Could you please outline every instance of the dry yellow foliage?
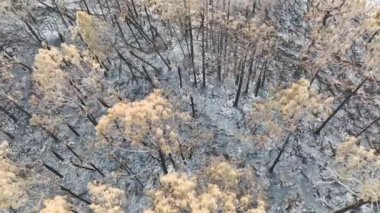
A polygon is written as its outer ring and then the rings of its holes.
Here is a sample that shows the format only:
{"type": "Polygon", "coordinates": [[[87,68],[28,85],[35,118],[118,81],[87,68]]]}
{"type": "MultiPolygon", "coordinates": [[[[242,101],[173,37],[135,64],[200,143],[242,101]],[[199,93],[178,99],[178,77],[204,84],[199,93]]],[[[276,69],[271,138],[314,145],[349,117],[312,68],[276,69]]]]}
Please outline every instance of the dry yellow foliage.
{"type": "MultiPolygon", "coordinates": [[[[104,75],[103,71],[86,50],[82,51],[73,45],[63,44],[59,47],[52,47],[49,49],[40,49],[38,53],[35,57],[34,68],[32,76],[36,86],[35,94],[30,99],[30,103],[37,110],[34,110],[35,114],[32,119],[32,123],[40,125],[52,131],[65,121],[65,118],[73,116],[67,113],[60,114],[61,109],[63,112],[65,107],[75,108],[79,110],[73,112],[74,116],[78,115],[80,110],[76,101],[73,97],[80,97],[85,100],[85,97],[90,97],[103,95],[103,92],[108,92],[104,87],[103,81],[104,75]]],[[[96,98],[92,98],[92,102],[96,102],[96,98]]],[[[90,105],[89,101],[85,101],[90,105]]]]}
{"type": "Polygon", "coordinates": [[[209,170],[209,174],[208,174],[211,180],[220,183],[220,185],[226,186],[235,185],[239,182],[240,175],[241,175],[237,170],[232,167],[232,165],[226,162],[220,162],[222,163],[215,164],[210,166],[209,170]]]}
{"type": "Polygon", "coordinates": [[[287,89],[281,90],[271,101],[260,104],[256,104],[256,108],[260,111],[267,110],[277,110],[281,112],[285,119],[293,119],[298,120],[307,116],[311,116],[318,117],[322,114],[328,114],[331,110],[327,107],[333,100],[333,98],[324,99],[319,95],[312,89],[309,89],[310,85],[309,81],[304,79],[300,79],[297,83],[293,83],[291,87],[287,89]]]}
{"type": "Polygon", "coordinates": [[[185,119],[189,117],[184,114],[175,112],[171,104],[164,98],[159,90],[154,90],[149,96],[142,100],[133,102],[120,102],[108,110],[107,114],[100,119],[96,128],[97,134],[104,137],[112,136],[117,130],[116,130],[115,124],[121,124],[121,126],[124,136],[135,143],[141,143],[147,135],[153,138],[156,144],[158,144],[161,149],[166,152],[171,152],[177,150],[179,145],[178,137],[174,129],[168,123],[175,118],[181,118],[185,119]]]}
{"type": "Polygon", "coordinates": [[[284,137],[287,133],[287,131],[294,131],[300,120],[308,122],[322,119],[328,116],[331,111],[330,105],[334,99],[330,98],[324,99],[315,91],[310,86],[310,81],[301,78],[297,83],[293,83],[291,87],[280,91],[270,100],[262,103],[255,104],[252,114],[251,122],[252,126],[262,125],[266,128],[265,133],[261,134],[267,136],[267,140],[284,137]]]}
{"type": "MultiPolygon", "coordinates": [[[[368,43],[362,39],[369,33],[376,32],[375,26],[377,22],[370,17],[378,11],[378,4],[376,1],[362,0],[354,0],[350,1],[340,0],[328,0],[324,1],[314,0],[311,3],[311,10],[308,11],[307,18],[310,22],[311,30],[311,35],[310,46],[306,49],[305,54],[306,62],[309,70],[320,69],[325,69],[332,64],[339,64],[343,67],[347,67],[350,69],[355,68],[350,62],[350,57],[348,53],[352,51],[352,47],[361,42],[368,43]]],[[[367,51],[363,51],[363,55],[364,57],[367,51]]],[[[365,69],[357,69],[359,70],[368,71],[365,69]]]]}
{"type": "Polygon", "coordinates": [[[95,75],[88,76],[91,69],[84,69],[81,63],[89,65],[94,70],[99,67],[95,61],[88,56],[84,50],[83,54],[76,46],[72,45],[62,44],[60,48],[53,47],[49,49],[39,49],[38,53],[35,57],[33,74],[33,78],[38,85],[38,88],[44,92],[44,98],[49,101],[56,102],[60,102],[68,98],[72,98],[72,95],[67,94],[70,87],[68,81],[83,76],[83,79],[91,79],[95,75]],[[67,63],[70,63],[76,66],[76,69],[67,70],[67,63]]]}
{"type": "Polygon", "coordinates": [[[39,49],[39,53],[35,56],[35,60],[34,64],[35,68],[33,72],[33,78],[44,91],[55,91],[60,90],[61,82],[66,80],[65,78],[66,76],[64,72],[62,71],[60,66],[63,62],[63,56],[61,52],[58,48],[53,47],[49,50],[45,49],[39,49]]]}
{"type": "Polygon", "coordinates": [[[76,14],[76,25],[75,32],[79,34],[87,45],[93,54],[97,55],[100,59],[104,59],[109,51],[112,49],[112,37],[110,33],[106,23],[94,16],[90,15],[83,11],[78,11],[76,14]]]}
{"type": "Polygon", "coordinates": [[[364,201],[377,202],[380,200],[380,182],[377,177],[379,177],[380,173],[380,156],[376,154],[374,149],[368,149],[362,146],[357,145],[358,138],[352,137],[348,137],[338,148],[336,152],[336,162],[339,169],[340,178],[348,182],[348,184],[352,185],[354,189],[360,193],[361,197],[364,201]]]}
{"type": "Polygon", "coordinates": [[[122,190],[118,189],[106,184],[101,184],[93,182],[89,184],[89,191],[91,195],[91,199],[92,203],[90,207],[94,212],[95,213],[123,213],[124,211],[124,207],[126,200],[126,196],[122,190]]]}
{"type": "Polygon", "coordinates": [[[7,155],[9,152],[9,145],[7,141],[1,141],[0,144],[0,209],[4,209],[9,208],[17,209],[25,205],[28,200],[28,196],[25,190],[27,186],[27,182],[19,176],[20,170],[15,166],[7,159],[7,155]]]}
{"type": "Polygon", "coordinates": [[[62,196],[57,196],[52,199],[46,200],[44,202],[45,208],[44,208],[39,212],[42,213],[68,213],[72,212],[71,209],[71,204],[66,201],[66,197],[62,196]]]}
{"type": "Polygon", "coordinates": [[[358,139],[354,137],[348,137],[338,148],[336,154],[336,158],[337,162],[344,163],[345,165],[345,169],[353,172],[362,169],[366,166],[377,168],[376,167],[380,168],[380,156],[376,155],[374,149],[370,149],[368,150],[362,146],[359,146],[355,143],[357,143],[358,139]]]}
{"type": "Polygon", "coordinates": [[[183,173],[173,173],[162,176],[160,179],[161,184],[160,189],[152,191],[149,194],[153,200],[154,206],[153,208],[145,211],[145,213],[179,213],[185,210],[197,213],[217,212],[220,211],[233,213],[238,211],[256,213],[265,213],[265,202],[260,200],[257,202],[251,195],[246,192],[248,194],[242,194],[237,190],[240,178],[239,177],[240,172],[226,162],[222,162],[211,166],[205,174],[190,177],[183,173]],[[225,172],[225,177],[221,177],[221,172],[225,172]],[[257,203],[257,208],[252,207],[257,203]]]}
{"type": "Polygon", "coordinates": [[[361,197],[364,201],[373,202],[371,203],[379,202],[380,200],[380,180],[376,179],[376,176],[374,179],[370,179],[366,181],[363,185],[361,189],[361,197]]]}
{"type": "Polygon", "coordinates": [[[172,0],[142,0],[141,3],[149,8],[156,13],[159,14],[162,19],[166,20],[175,21],[173,22],[179,21],[185,17],[188,17],[198,15],[202,8],[203,4],[203,2],[199,0],[188,0],[184,1],[172,0]]]}

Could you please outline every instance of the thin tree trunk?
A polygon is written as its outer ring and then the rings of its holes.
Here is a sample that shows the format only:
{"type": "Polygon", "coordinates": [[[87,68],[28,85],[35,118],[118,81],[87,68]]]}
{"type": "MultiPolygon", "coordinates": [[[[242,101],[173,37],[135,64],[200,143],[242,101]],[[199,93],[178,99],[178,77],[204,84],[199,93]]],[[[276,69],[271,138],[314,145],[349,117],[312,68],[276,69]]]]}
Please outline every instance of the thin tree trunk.
{"type": "Polygon", "coordinates": [[[161,151],[160,147],[158,151],[159,152],[160,162],[162,168],[164,172],[164,174],[168,174],[167,165],[166,167],[165,154],[161,151]]]}
{"type": "Polygon", "coordinates": [[[275,167],[279,161],[281,156],[282,156],[283,153],[290,140],[289,141],[290,137],[291,134],[289,134],[279,153],[271,167],[270,166],[269,172],[272,173],[275,167]]]}
{"type": "Polygon", "coordinates": [[[263,76],[260,87],[263,88],[264,88],[265,81],[266,79],[266,74],[268,70],[268,63],[269,63],[267,59],[264,63],[263,74],[263,76]]]}
{"type": "Polygon", "coordinates": [[[181,41],[180,40],[180,39],[177,34],[176,29],[172,25],[171,23],[167,23],[169,24],[169,28],[173,28],[173,33],[177,40],[179,44],[181,51],[183,54],[184,58],[186,58],[186,55],[181,41]]]}
{"type": "Polygon", "coordinates": [[[115,0],[116,2],[116,4],[119,10],[119,12],[123,12],[122,11],[119,0],[115,0]]]}
{"type": "Polygon", "coordinates": [[[131,0],[133,8],[133,9],[135,13],[136,18],[138,19],[138,14],[134,0],[131,0]]]}
{"type": "Polygon", "coordinates": [[[25,24],[36,40],[38,41],[39,45],[40,47],[42,43],[42,41],[39,37],[36,32],[29,23],[23,20],[22,20],[25,24]]]}
{"type": "Polygon", "coordinates": [[[87,204],[87,205],[91,205],[92,204],[91,202],[87,200],[82,198],[82,197],[68,189],[61,185],[60,188],[61,190],[66,192],[68,193],[75,198],[87,204]]]}
{"type": "Polygon", "coordinates": [[[92,15],[87,4],[86,0],[82,0],[83,3],[88,14],[91,15],[92,15]]]}
{"type": "Polygon", "coordinates": [[[310,84],[309,89],[310,89],[314,81],[318,75],[321,69],[318,69],[313,76],[310,82],[310,84]]]}
{"type": "Polygon", "coordinates": [[[102,16],[104,20],[105,21],[106,21],[106,17],[103,10],[103,6],[101,5],[100,0],[97,0],[98,5],[99,5],[102,16]]]}
{"type": "Polygon", "coordinates": [[[256,83],[255,92],[255,97],[259,96],[258,95],[261,83],[262,74],[262,70],[260,70],[260,73],[256,83]]]}
{"type": "Polygon", "coordinates": [[[342,213],[346,212],[350,210],[356,209],[368,203],[369,203],[369,201],[365,201],[361,199],[356,202],[350,205],[338,210],[334,211],[334,213],[342,213]]]}
{"type": "Polygon", "coordinates": [[[1,132],[6,135],[11,139],[13,139],[11,140],[15,139],[15,136],[14,136],[10,133],[4,130],[0,127],[0,132],[1,132]]]}
{"type": "Polygon", "coordinates": [[[132,51],[130,51],[130,54],[137,58],[138,59],[154,69],[155,70],[158,75],[161,71],[153,65],[141,57],[137,55],[132,51]]]}
{"type": "Polygon", "coordinates": [[[380,116],[378,117],[373,121],[369,124],[357,134],[356,135],[355,137],[359,137],[361,135],[368,129],[373,125],[378,122],[380,121],[380,116]]]}
{"type": "Polygon", "coordinates": [[[182,80],[181,69],[182,68],[178,67],[178,74],[180,83],[180,87],[181,89],[183,85],[182,84],[182,80]]]}
{"type": "Polygon", "coordinates": [[[149,81],[151,85],[154,89],[155,87],[155,86],[148,72],[145,67],[146,66],[142,66],[144,72],[147,80],[148,80],[148,83],[149,81]]]}
{"type": "Polygon", "coordinates": [[[235,99],[233,106],[236,107],[238,106],[238,103],[240,96],[243,83],[244,75],[245,65],[244,67],[245,61],[245,57],[242,63],[241,61],[242,64],[241,65],[240,71],[239,82],[237,91],[235,99]]]}
{"type": "Polygon", "coordinates": [[[314,133],[318,135],[321,131],[326,125],[335,115],[348,101],[364,84],[368,79],[366,76],[359,85],[358,85],[356,89],[349,94],[345,99],[334,111],[322,124],[314,133]]]}
{"type": "Polygon", "coordinates": [[[132,34],[139,48],[142,49],[142,48],[139,42],[137,37],[132,28],[130,25],[130,24],[128,21],[126,22],[128,27],[132,34]]]}
{"type": "Polygon", "coordinates": [[[194,50],[193,35],[192,28],[191,17],[188,17],[188,24],[190,39],[190,43],[191,57],[191,61],[193,73],[195,87],[197,85],[196,70],[194,58],[195,57],[194,52],[194,50]]]}
{"type": "Polygon", "coordinates": [[[192,117],[195,118],[195,107],[194,100],[192,96],[190,96],[191,105],[192,113],[192,117]]]}
{"type": "Polygon", "coordinates": [[[248,72],[248,75],[245,89],[244,94],[247,95],[249,90],[249,85],[251,80],[251,76],[252,74],[254,61],[253,56],[250,60],[249,64],[250,62],[250,64],[248,72]]]}
{"type": "Polygon", "coordinates": [[[68,25],[64,18],[62,13],[59,8],[56,2],[56,0],[52,0],[53,3],[56,8],[57,11],[60,16],[61,19],[67,30],[68,29],[69,29],[68,25]]]}
{"type": "Polygon", "coordinates": [[[12,119],[14,122],[15,123],[17,123],[18,119],[11,113],[5,108],[0,105],[0,111],[3,111],[4,114],[8,115],[8,117],[12,119]]]}
{"type": "Polygon", "coordinates": [[[201,28],[202,32],[201,31],[202,47],[202,69],[203,83],[203,87],[206,87],[206,72],[205,55],[205,28],[204,30],[205,22],[205,17],[203,13],[202,18],[202,24],[201,28]]]}

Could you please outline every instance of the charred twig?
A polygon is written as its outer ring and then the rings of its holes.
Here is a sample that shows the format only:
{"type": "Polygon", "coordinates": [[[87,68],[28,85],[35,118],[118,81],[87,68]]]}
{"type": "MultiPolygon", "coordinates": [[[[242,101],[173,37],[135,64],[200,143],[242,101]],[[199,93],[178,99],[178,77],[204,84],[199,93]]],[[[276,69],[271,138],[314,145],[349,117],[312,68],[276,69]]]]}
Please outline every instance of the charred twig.
{"type": "Polygon", "coordinates": [[[68,193],[72,196],[85,203],[88,205],[89,205],[93,204],[89,201],[80,197],[80,196],[73,192],[69,189],[64,187],[65,186],[60,185],[60,189],[68,193]]]}
{"type": "Polygon", "coordinates": [[[380,121],[380,116],[378,117],[373,121],[369,124],[363,129],[358,133],[357,133],[355,137],[359,137],[361,135],[368,129],[373,125],[379,121],[380,121]]]}
{"type": "Polygon", "coordinates": [[[270,173],[272,173],[277,163],[279,162],[280,158],[282,155],[286,147],[290,140],[289,140],[291,135],[290,133],[287,137],[287,138],[280,151],[272,165],[269,170],[270,173]]]}
{"type": "Polygon", "coordinates": [[[352,204],[338,210],[334,211],[334,213],[342,213],[346,212],[350,210],[356,209],[368,203],[370,203],[369,201],[365,201],[361,199],[356,202],[352,204]]]}
{"type": "MultiPolygon", "coordinates": [[[[99,6],[102,16],[104,21],[107,21],[103,8],[103,6],[100,2],[100,0],[97,0],[97,2],[99,6]]],[[[112,18],[111,19],[112,21],[112,18]]]]}
{"type": "Polygon", "coordinates": [[[70,163],[74,166],[79,168],[88,170],[93,171],[97,171],[95,169],[81,165],[75,163],[71,161],[70,163]]]}
{"type": "Polygon", "coordinates": [[[144,73],[144,74],[146,78],[153,88],[155,88],[155,86],[149,74],[144,65],[142,65],[142,66],[144,73]]]}
{"type": "Polygon", "coordinates": [[[175,170],[177,170],[177,167],[173,158],[170,152],[168,156],[169,158],[169,159],[171,162],[175,170]]]}
{"type": "Polygon", "coordinates": [[[99,173],[104,177],[105,177],[105,174],[93,164],[91,163],[89,163],[91,166],[92,167],[99,173]]]}
{"type": "Polygon", "coordinates": [[[88,14],[91,15],[92,15],[90,11],[87,3],[86,0],[82,0],[83,3],[85,7],[88,14]]]}
{"type": "Polygon", "coordinates": [[[12,62],[20,65],[25,68],[30,72],[32,72],[33,69],[29,66],[22,62],[14,58],[13,54],[9,53],[4,47],[0,45],[0,51],[3,51],[6,55],[8,57],[4,57],[8,60],[12,62]]]}
{"type": "Polygon", "coordinates": [[[8,100],[13,103],[16,107],[18,109],[22,112],[29,118],[30,118],[33,116],[28,112],[15,101],[14,101],[12,97],[8,96],[6,96],[7,100],[8,100]]]}
{"type": "Polygon", "coordinates": [[[122,39],[127,46],[128,44],[128,43],[125,37],[125,35],[122,29],[118,20],[117,21],[117,16],[115,15],[114,14],[113,18],[119,31],[121,35],[122,39]]]}
{"type": "Polygon", "coordinates": [[[61,178],[65,177],[55,169],[48,165],[44,163],[43,164],[44,168],[45,167],[50,171],[56,175],[61,178]]]}
{"type": "Polygon", "coordinates": [[[143,27],[138,23],[132,19],[128,19],[127,21],[135,27],[140,34],[148,43],[153,44],[153,42],[149,37],[144,31],[143,27]]]}
{"type": "Polygon", "coordinates": [[[147,20],[149,24],[149,28],[151,32],[152,37],[152,41],[155,41],[155,33],[153,29],[153,26],[151,22],[150,17],[147,10],[146,6],[144,6],[144,10],[146,15],[147,20]]]}
{"type": "Polygon", "coordinates": [[[134,37],[135,41],[137,44],[140,50],[142,50],[142,47],[136,35],[131,26],[129,22],[128,21],[126,22],[128,27],[131,32],[133,37],[134,37]]]}
{"type": "MultiPolygon", "coordinates": [[[[67,29],[69,29],[69,27],[66,21],[67,20],[65,20],[63,15],[64,15],[59,8],[59,7],[56,2],[57,1],[53,0],[52,1],[54,5],[56,7],[52,9],[55,10],[57,12],[58,12],[59,15],[62,21],[66,28],[67,29]]],[[[66,15],[67,16],[70,18],[71,18],[70,16],[66,15]]],[[[75,19],[72,19],[73,22],[75,19]]]]}
{"type": "Polygon", "coordinates": [[[53,153],[55,157],[59,159],[59,160],[63,162],[64,160],[64,159],[61,155],[56,152],[52,150],[51,152],[53,153]]]}
{"type": "Polygon", "coordinates": [[[5,108],[0,105],[0,111],[1,111],[7,115],[9,117],[16,123],[17,123],[18,119],[5,108]]]}
{"type": "Polygon", "coordinates": [[[121,53],[118,49],[115,48],[115,50],[117,53],[120,59],[128,65],[129,67],[134,69],[138,71],[138,69],[133,65],[132,64],[132,63],[127,60],[121,53]]]}
{"type": "Polygon", "coordinates": [[[154,69],[157,73],[158,75],[160,72],[160,70],[150,63],[141,57],[137,55],[132,51],[130,51],[131,56],[132,55],[141,61],[154,69]]]}
{"type": "Polygon", "coordinates": [[[87,117],[95,127],[97,126],[97,122],[95,118],[93,117],[91,113],[87,113],[87,117]]]}
{"type": "Polygon", "coordinates": [[[136,4],[135,4],[134,0],[131,0],[133,9],[136,17],[138,20],[138,13],[136,8],[136,4]]]}
{"type": "Polygon", "coordinates": [[[168,27],[169,29],[173,28],[173,33],[178,42],[179,45],[182,53],[183,53],[184,59],[186,55],[185,56],[185,52],[181,41],[178,35],[177,34],[176,29],[169,23],[168,22],[168,27]]]}
{"type": "Polygon", "coordinates": [[[68,150],[76,157],[82,162],[84,161],[80,158],[80,157],[70,146],[66,144],[67,145],[65,145],[68,150]]]}
{"type": "Polygon", "coordinates": [[[22,21],[27,27],[34,37],[38,42],[39,43],[38,46],[41,46],[42,45],[42,41],[39,37],[37,33],[32,27],[29,23],[23,20],[22,21]]]}
{"type": "Polygon", "coordinates": [[[140,180],[139,180],[137,176],[133,171],[127,164],[120,161],[119,159],[115,158],[114,159],[122,166],[120,167],[124,167],[125,165],[125,169],[128,173],[129,174],[133,176],[134,178],[139,184],[143,189],[144,187],[144,186],[140,180]]]}
{"type": "MultiPolygon", "coordinates": [[[[121,35],[123,41],[125,45],[132,48],[144,53],[148,53],[147,52],[143,50],[138,42],[137,38],[135,38],[138,45],[138,47],[136,47],[128,43],[128,41],[127,41],[124,33],[118,20],[117,19],[116,15],[114,15],[113,20],[115,20],[116,25],[121,35]]],[[[134,35],[133,31],[131,30],[133,34],[134,35]]],[[[128,26],[130,27],[129,23],[128,26]]]]}
{"type": "Polygon", "coordinates": [[[52,138],[53,138],[54,141],[58,143],[60,142],[60,141],[56,135],[52,132],[44,127],[40,125],[38,126],[43,130],[52,138]]]}
{"type": "Polygon", "coordinates": [[[101,98],[99,97],[97,98],[100,103],[106,108],[110,108],[110,106],[105,102],[106,101],[101,98]]]}
{"type": "Polygon", "coordinates": [[[67,123],[66,124],[71,131],[78,137],[80,137],[80,134],[76,131],[74,127],[67,123]]]}
{"type": "Polygon", "coordinates": [[[317,77],[319,73],[321,70],[322,69],[318,69],[315,73],[310,81],[309,89],[310,89],[314,81],[317,77]]]}
{"type": "Polygon", "coordinates": [[[122,61],[126,63],[132,75],[132,77],[137,83],[138,85],[138,80],[136,75],[135,74],[133,70],[135,70],[139,72],[141,72],[133,65],[132,64],[132,63],[127,60],[120,52],[116,49],[117,52],[119,57],[120,57],[122,61]]]}
{"type": "Polygon", "coordinates": [[[0,132],[1,132],[6,135],[11,139],[13,139],[11,140],[15,139],[15,136],[14,136],[10,133],[6,131],[1,128],[0,127],[0,132]]]}

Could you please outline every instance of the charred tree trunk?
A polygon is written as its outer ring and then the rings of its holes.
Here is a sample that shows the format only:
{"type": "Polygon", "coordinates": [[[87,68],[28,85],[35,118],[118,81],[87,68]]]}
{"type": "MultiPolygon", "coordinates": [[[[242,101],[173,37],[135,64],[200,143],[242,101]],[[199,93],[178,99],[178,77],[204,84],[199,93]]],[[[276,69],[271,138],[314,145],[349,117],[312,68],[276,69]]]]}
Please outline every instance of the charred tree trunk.
{"type": "Polygon", "coordinates": [[[314,133],[318,135],[321,131],[326,125],[335,115],[349,100],[352,96],[356,94],[356,93],[364,84],[367,80],[368,79],[367,77],[363,79],[361,83],[357,86],[355,90],[350,93],[345,99],[334,111],[322,124],[314,133]]]}
{"type": "Polygon", "coordinates": [[[202,47],[202,72],[203,80],[202,84],[203,82],[203,87],[206,87],[206,73],[205,50],[205,28],[204,30],[205,22],[205,17],[203,13],[202,15],[202,19],[201,17],[202,21],[201,31],[202,47]]]}
{"type": "Polygon", "coordinates": [[[239,99],[241,94],[241,91],[243,83],[244,77],[245,64],[246,56],[241,63],[240,68],[239,81],[236,95],[235,100],[233,106],[236,107],[238,106],[239,99]]]}

